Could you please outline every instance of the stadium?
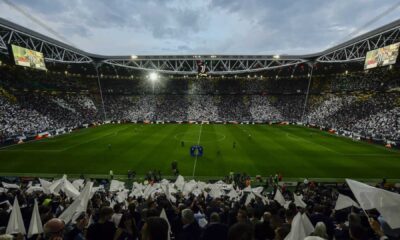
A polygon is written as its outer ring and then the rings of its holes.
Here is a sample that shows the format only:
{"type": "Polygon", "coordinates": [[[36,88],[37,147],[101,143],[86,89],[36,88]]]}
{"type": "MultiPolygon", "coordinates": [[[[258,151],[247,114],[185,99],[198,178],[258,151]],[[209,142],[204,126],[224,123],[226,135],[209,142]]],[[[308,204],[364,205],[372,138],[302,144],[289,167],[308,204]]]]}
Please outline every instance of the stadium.
{"type": "MultiPolygon", "coordinates": [[[[2,181],[0,192],[0,235],[16,239],[293,239],[400,239],[400,64],[398,55],[400,44],[400,20],[396,20],[315,53],[299,54],[181,54],[167,55],[147,54],[105,55],[88,52],[57,37],[48,36],[4,18],[0,14],[0,174],[2,181]],[[57,227],[74,231],[52,231],[57,227]],[[165,230],[165,236],[157,235],[165,230]],[[164,221],[169,224],[164,230],[164,221]]],[[[26,15],[16,3],[3,2],[26,15]]]]}

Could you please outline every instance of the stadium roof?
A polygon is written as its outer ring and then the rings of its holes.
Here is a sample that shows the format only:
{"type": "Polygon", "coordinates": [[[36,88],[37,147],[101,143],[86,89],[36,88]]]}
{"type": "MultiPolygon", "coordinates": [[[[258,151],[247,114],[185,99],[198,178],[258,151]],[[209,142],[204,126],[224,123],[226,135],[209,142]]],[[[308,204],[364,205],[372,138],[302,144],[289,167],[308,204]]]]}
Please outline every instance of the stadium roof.
{"type": "Polygon", "coordinates": [[[341,62],[362,61],[368,51],[400,41],[400,19],[381,27],[366,33],[321,52],[302,55],[198,55],[143,55],[131,57],[131,55],[119,56],[108,56],[89,53],[39,33],[26,28],[2,18],[0,18],[0,49],[3,53],[8,54],[9,45],[13,44],[42,52],[44,54],[46,61],[51,61],[69,63],[103,63],[121,67],[146,70],[154,70],[167,73],[180,74],[195,74],[197,71],[197,61],[204,60],[208,62],[207,66],[212,74],[229,74],[236,73],[253,72],[299,64],[312,61],[323,62],[341,62]]]}

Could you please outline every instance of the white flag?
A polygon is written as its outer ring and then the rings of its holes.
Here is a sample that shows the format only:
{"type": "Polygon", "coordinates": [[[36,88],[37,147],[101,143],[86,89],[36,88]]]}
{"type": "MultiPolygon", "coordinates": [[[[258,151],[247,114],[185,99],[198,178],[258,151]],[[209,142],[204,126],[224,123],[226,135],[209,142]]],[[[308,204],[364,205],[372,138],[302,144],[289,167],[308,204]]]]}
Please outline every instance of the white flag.
{"type": "Polygon", "coordinates": [[[349,179],[346,179],[346,181],[354,195],[360,205],[363,209],[367,210],[375,208],[376,203],[373,202],[373,198],[374,199],[379,195],[379,191],[375,188],[366,184],[349,179]]]}
{"type": "Polygon", "coordinates": [[[388,224],[392,229],[400,228],[400,218],[397,216],[400,216],[400,194],[395,193],[391,192],[381,189],[369,186],[369,185],[349,179],[346,179],[346,181],[352,191],[354,195],[361,207],[366,210],[372,209],[376,208],[383,218],[388,224]]]}
{"type": "Polygon", "coordinates": [[[90,199],[91,193],[91,191],[93,184],[92,182],[87,182],[84,188],[80,194],[73,202],[59,217],[61,219],[67,224],[71,221],[75,221],[81,212],[86,212],[88,203],[90,199]]]}
{"type": "Polygon", "coordinates": [[[79,190],[83,188],[84,186],[84,180],[82,179],[77,179],[73,181],[72,184],[77,190],[79,190]]]}
{"type": "Polygon", "coordinates": [[[336,202],[335,209],[335,210],[339,210],[344,209],[349,207],[354,206],[358,208],[360,208],[359,204],[354,201],[354,200],[347,196],[342,194],[339,194],[336,202]]]}
{"type": "Polygon", "coordinates": [[[125,183],[121,181],[116,180],[112,180],[110,186],[110,190],[111,192],[116,191],[120,191],[124,189],[125,189],[125,183]]]}
{"type": "Polygon", "coordinates": [[[185,195],[185,196],[192,192],[197,186],[197,184],[195,180],[192,180],[184,184],[182,191],[183,195],[185,195]]]}
{"type": "Polygon", "coordinates": [[[303,215],[299,212],[293,219],[291,226],[291,229],[289,233],[285,238],[285,240],[302,240],[309,235],[314,231],[314,228],[307,216],[304,213],[303,215]]]}
{"type": "Polygon", "coordinates": [[[30,186],[25,192],[29,194],[30,194],[34,192],[44,192],[43,188],[39,186],[30,186]]]}
{"type": "Polygon", "coordinates": [[[50,187],[52,183],[46,180],[39,178],[39,180],[45,194],[51,194],[50,189],[50,187]]]}
{"type": "Polygon", "coordinates": [[[281,206],[285,206],[286,205],[286,201],[284,197],[278,188],[276,191],[275,197],[274,195],[274,200],[278,202],[281,206]]]}
{"type": "Polygon", "coordinates": [[[179,191],[182,191],[183,189],[183,187],[185,183],[183,176],[179,175],[175,182],[175,185],[179,191]]]}
{"type": "Polygon", "coordinates": [[[32,237],[33,235],[43,233],[43,227],[39,212],[38,208],[38,204],[36,198],[35,201],[31,219],[28,231],[28,238],[32,237]]]}
{"type": "Polygon", "coordinates": [[[229,196],[230,200],[234,200],[235,199],[239,196],[235,189],[232,189],[228,194],[227,196],[229,196]]]}
{"type": "Polygon", "coordinates": [[[309,235],[313,232],[314,232],[315,229],[312,223],[308,217],[304,212],[302,215],[302,220],[305,231],[307,235],[309,235]]]}
{"type": "Polygon", "coordinates": [[[294,198],[294,203],[297,207],[306,208],[307,206],[307,205],[302,199],[302,195],[298,196],[295,194],[293,194],[294,198]]]}
{"type": "Polygon", "coordinates": [[[20,187],[16,184],[11,184],[3,182],[2,183],[3,187],[9,189],[20,189],[20,187]]]}
{"type": "Polygon", "coordinates": [[[63,178],[61,178],[52,182],[50,186],[48,187],[50,192],[53,194],[58,194],[61,190],[63,186],[64,179],[66,178],[66,175],[64,175],[63,178]]]}
{"type": "Polygon", "coordinates": [[[249,193],[248,194],[246,198],[245,205],[246,206],[251,203],[252,200],[255,199],[255,195],[251,192],[249,193]]]}
{"type": "Polygon", "coordinates": [[[6,232],[6,234],[17,234],[19,233],[25,235],[26,233],[25,227],[23,221],[22,215],[20,209],[19,203],[18,202],[17,197],[15,197],[12,210],[7,227],[6,232]]]}
{"type": "Polygon", "coordinates": [[[62,189],[64,193],[65,193],[67,197],[74,199],[76,199],[79,195],[80,194],[77,188],[74,187],[74,186],[69,180],[65,179],[64,180],[62,189]]]}
{"type": "Polygon", "coordinates": [[[171,229],[170,224],[165,211],[164,208],[163,208],[160,215],[160,218],[165,219],[168,225],[168,240],[170,239],[171,229]]]}

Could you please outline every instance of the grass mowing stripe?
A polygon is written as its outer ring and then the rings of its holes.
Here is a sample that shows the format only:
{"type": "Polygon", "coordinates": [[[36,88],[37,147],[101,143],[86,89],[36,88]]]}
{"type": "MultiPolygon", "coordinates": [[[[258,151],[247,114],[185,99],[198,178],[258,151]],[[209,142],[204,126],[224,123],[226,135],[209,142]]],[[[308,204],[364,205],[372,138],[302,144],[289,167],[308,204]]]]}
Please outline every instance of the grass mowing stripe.
{"type": "MultiPolygon", "coordinates": [[[[196,167],[198,156],[199,155],[196,155],[195,161],[194,164],[192,177],[193,176],[194,178],[195,174],[196,167]]],[[[201,136],[203,124],[201,124],[200,131],[199,130],[199,135],[197,143],[198,146],[200,143],[201,136]]]]}
{"type": "Polygon", "coordinates": [[[360,179],[365,178],[398,178],[400,150],[388,150],[383,147],[351,140],[314,129],[296,126],[234,125],[212,124],[208,125],[174,124],[156,125],[134,124],[110,124],[93,128],[83,129],[72,133],[26,144],[21,144],[7,150],[0,151],[0,173],[13,173],[64,174],[107,174],[110,169],[114,170],[115,175],[124,174],[130,169],[136,171],[138,176],[143,176],[150,170],[156,169],[161,171],[163,175],[170,175],[170,163],[174,160],[178,160],[180,173],[192,179],[194,173],[196,180],[206,176],[223,176],[231,172],[245,172],[252,176],[258,174],[265,176],[281,171],[285,178],[332,178],[339,179],[348,177],[360,179]],[[198,157],[196,163],[189,155],[189,144],[181,147],[180,141],[196,144],[199,140],[204,149],[204,157],[198,157]],[[56,150],[79,144],[68,151],[60,152],[56,150]],[[322,146],[333,149],[341,154],[330,151],[322,146]],[[231,145],[236,142],[236,149],[231,145]],[[113,145],[109,150],[108,144],[113,145]],[[287,137],[286,132],[292,137],[287,137]]]}

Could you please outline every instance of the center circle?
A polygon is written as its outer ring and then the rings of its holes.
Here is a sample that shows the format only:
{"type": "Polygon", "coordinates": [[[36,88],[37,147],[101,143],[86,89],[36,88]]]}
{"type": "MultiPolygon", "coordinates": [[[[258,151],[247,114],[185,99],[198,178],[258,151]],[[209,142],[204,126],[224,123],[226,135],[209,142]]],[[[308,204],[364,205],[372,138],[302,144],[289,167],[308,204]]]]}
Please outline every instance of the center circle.
{"type": "MultiPolygon", "coordinates": [[[[203,131],[202,130],[200,139],[200,143],[215,142],[222,141],[227,137],[221,133],[208,131],[203,131]]],[[[179,141],[182,141],[197,144],[199,139],[199,134],[200,134],[197,130],[196,132],[181,132],[174,135],[174,138],[179,141]]]]}

